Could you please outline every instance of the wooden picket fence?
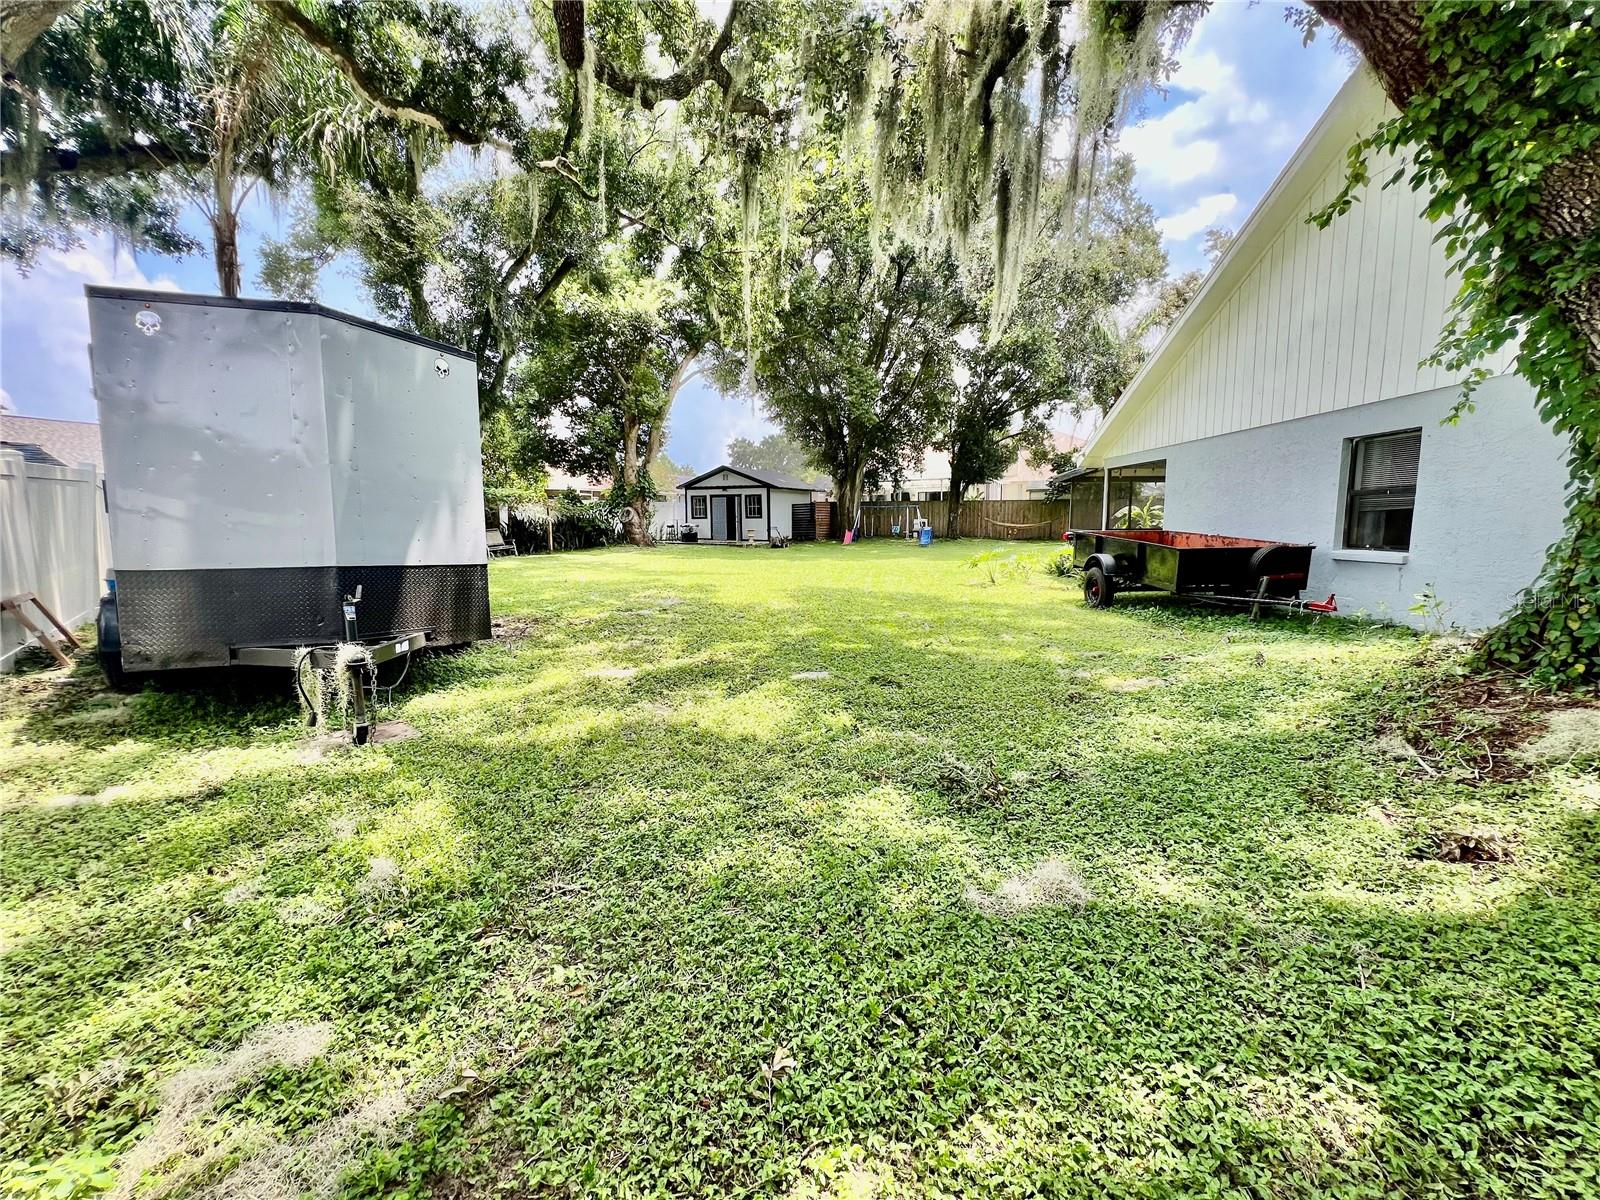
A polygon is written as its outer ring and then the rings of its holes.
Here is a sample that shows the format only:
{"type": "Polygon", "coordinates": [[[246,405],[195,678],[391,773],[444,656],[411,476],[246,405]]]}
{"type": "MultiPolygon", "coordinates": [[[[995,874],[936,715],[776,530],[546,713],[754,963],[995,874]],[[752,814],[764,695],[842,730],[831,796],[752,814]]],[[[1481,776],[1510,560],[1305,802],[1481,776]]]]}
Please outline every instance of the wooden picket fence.
{"type": "MultiPolygon", "coordinates": [[[[1003,540],[1059,540],[1069,526],[1070,506],[1067,500],[967,500],[961,506],[959,533],[963,537],[1003,540]]],[[[903,537],[908,510],[912,520],[919,516],[931,522],[936,539],[946,537],[949,501],[867,503],[862,510],[862,530],[866,537],[890,537],[894,526],[901,525],[903,537]]]]}

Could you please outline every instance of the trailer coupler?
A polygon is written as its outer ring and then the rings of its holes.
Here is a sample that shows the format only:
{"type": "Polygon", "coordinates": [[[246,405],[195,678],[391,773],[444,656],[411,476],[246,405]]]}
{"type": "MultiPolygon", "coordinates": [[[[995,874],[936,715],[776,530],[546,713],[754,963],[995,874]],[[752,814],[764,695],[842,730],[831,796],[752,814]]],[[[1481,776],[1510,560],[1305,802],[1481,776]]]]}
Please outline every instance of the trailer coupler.
{"type": "MultiPolygon", "coordinates": [[[[352,742],[362,746],[371,739],[373,707],[369,700],[364,671],[421,649],[426,645],[427,634],[419,630],[374,642],[348,642],[340,644],[288,647],[284,646],[243,646],[230,648],[230,662],[235,665],[288,668],[296,673],[298,686],[299,673],[308,664],[320,673],[325,673],[338,679],[340,687],[349,698],[352,721],[352,742]]],[[[319,722],[318,706],[310,703],[307,697],[311,726],[319,722]]]]}

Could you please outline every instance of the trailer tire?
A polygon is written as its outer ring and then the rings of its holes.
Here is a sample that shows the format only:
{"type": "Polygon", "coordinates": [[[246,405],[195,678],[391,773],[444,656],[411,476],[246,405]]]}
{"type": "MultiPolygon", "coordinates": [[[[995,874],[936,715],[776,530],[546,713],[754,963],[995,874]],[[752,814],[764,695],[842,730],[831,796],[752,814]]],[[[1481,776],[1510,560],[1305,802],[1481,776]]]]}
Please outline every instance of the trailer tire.
{"type": "Polygon", "coordinates": [[[1112,605],[1115,593],[1115,586],[1112,579],[1101,566],[1096,565],[1088,568],[1084,578],[1083,590],[1085,602],[1091,608],[1107,608],[1112,605]]]}
{"type": "Polygon", "coordinates": [[[119,619],[115,596],[107,593],[101,599],[96,624],[96,655],[108,686],[117,692],[134,692],[140,689],[144,681],[143,676],[125,670],[122,663],[119,619]]]}

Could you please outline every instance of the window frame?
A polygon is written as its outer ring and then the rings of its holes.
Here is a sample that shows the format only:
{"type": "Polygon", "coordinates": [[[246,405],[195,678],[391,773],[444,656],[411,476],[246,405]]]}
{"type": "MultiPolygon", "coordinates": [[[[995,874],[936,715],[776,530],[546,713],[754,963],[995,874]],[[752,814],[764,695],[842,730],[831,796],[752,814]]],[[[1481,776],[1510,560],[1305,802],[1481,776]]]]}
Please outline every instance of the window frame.
{"type": "MultiPolygon", "coordinates": [[[[1346,461],[1343,482],[1343,506],[1339,541],[1341,549],[1347,550],[1405,554],[1411,552],[1412,528],[1408,523],[1404,544],[1367,545],[1356,537],[1356,525],[1362,514],[1361,501],[1373,498],[1399,499],[1410,498],[1409,511],[1414,519],[1423,430],[1419,426],[1348,438],[1345,442],[1346,461]],[[1358,476],[1362,463],[1363,447],[1373,443],[1400,438],[1415,438],[1417,447],[1416,470],[1409,487],[1357,487],[1358,476]]],[[[1399,511],[1400,505],[1392,510],[1399,511]]]]}
{"type": "Polygon", "coordinates": [[[743,509],[743,517],[747,520],[764,520],[764,499],[762,493],[748,492],[744,494],[743,509]]]}
{"type": "Polygon", "coordinates": [[[709,515],[708,496],[701,494],[692,494],[690,498],[690,520],[695,521],[707,520],[709,515]]]}

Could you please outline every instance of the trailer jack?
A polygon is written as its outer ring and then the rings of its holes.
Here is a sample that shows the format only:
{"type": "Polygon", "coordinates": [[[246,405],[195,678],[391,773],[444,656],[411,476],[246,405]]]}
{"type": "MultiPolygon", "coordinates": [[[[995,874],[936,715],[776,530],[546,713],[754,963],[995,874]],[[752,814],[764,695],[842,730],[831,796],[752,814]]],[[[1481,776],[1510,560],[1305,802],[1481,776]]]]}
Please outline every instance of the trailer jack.
{"type": "MultiPolygon", "coordinates": [[[[230,660],[234,665],[285,668],[293,670],[299,687],[300,672],[308,664],[316,670],[339,678],[350,699],[353,744],[364,745],[370,741],[373,727],[373,706],[369,699],[365,673],[381,664],[422,649],[426,645],[427,633],[418,630],[374,642],[349,641],[341,644],[289,647],[285,646],[245,646],[230,648],[230,660]]],[[[310,721],[313,727],[319,723],[318,707],[305,697],[312,711],[310,721]]],[[[353,601],[346,600],[347,627],[353,619],[353,601]]]]}

